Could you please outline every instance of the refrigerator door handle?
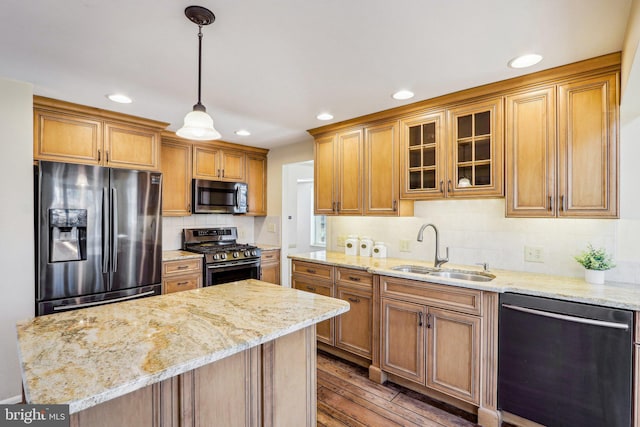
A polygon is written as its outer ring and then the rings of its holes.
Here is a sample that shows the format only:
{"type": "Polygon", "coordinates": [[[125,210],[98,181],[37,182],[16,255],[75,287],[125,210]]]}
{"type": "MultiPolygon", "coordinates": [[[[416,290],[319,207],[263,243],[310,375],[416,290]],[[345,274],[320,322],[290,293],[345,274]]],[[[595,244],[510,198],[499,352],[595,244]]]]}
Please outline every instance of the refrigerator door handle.
{"type": "Polygon", "coordinates": [[[109,263],[109,255],[108,251],[109,245],[109,216],[108,189],[103,187],[102,198],[102,273],[108,273],[109,263]]]}
{"type": "Polygon", "coordinates": [[[112,272],[116,272],[118,267],[118,211],[117,192],[116,188],[111,188],[111,192],[112,200],[111,204],[112,216],[112,229],[111,248],[112,268],[112,272]]]}

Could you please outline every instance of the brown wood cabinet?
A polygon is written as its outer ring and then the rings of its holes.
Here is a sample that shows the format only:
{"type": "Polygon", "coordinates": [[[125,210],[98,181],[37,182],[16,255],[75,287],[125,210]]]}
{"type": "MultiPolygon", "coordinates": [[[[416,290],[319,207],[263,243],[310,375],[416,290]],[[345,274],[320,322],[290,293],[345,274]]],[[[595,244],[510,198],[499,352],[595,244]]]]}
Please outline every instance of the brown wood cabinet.
{"type": "Polygon", "coordinates": [[[245,182],[245,152],[220,148],[216,146],[206,145],[194,145],[193,152],[193,178],[222,181],[241,182],[245,182]]]}
{"type": "Polygon", "coordinates": [[[363,134],[361,129],[354,129],[321,138],[316,141],[314,154],[315,162],[315,182],[314,186],[315,198],[314,208],[317,215],[362,215],[362,206],[363,184],[362,180],[363,162],[363,134]]]}
{"type": "Polygon", "coordinates": [[[247,153],[246,159],[247,163],[247,172],[246,181],[248,188],[248,206],[247,215],[258,216],[267,216],[267,199],[266,195],[267,189],[267,160],[266,156],[252,153],[247,153]]]}
{"type": "Polygon", "coordinates": [[[507,118],[507,217],[599,217],[614,218],[618,216],[618,143],[617,114],[619,73],[613,73],[580,79],[511,95],[506,98],[507,118]]]}
{"type": "Polygon", "coordinates": [[[152,170],[160,170],[160,132],[168,124],[108,111],[36,96],[34,100],[34,160],[44,160],[133,169],[152,170]]]}
{"type": "MultiPolygon", "coordinates": [[[[351,268],[335,267],[311,262],[292,260],[292,287],[298,289],[330,296],[342,299],[350,303],[350,311],[328,321],[322,322],[317,325],[317,334],[319,342],[326,344],[331,347],[323,347],[324,350],[331,351],[336,348],[361,358],[371,360],[373,356],[373,314],[374,308],[373,275],[365,271],[351,268]]],[[[346,353],[340,353],[343,357],[346,353]]]]}
{"type": "Polygon", "coordinates": [[[186,216],[191,215],[192,144],[184,142],[178,139],[174,139],[163,135],[162,139],[161,154],[161,170],[163,174],[162,200],[163,216],[186,216]]]}
{"type": "Polygon", "coordinates": [[[261,275],[260,280],[280,285],[280,271],[281,273],[280,264],[280,249],[261,249],[261,275]]]}
{"type": "Polygon", "coordinates": [[[398,131],[398,121],[389,122],[365,128],[364,145],[364,214],[380,216],[412,216],[414,204],[412,200],[401,200],[400,195],[400,173],[398,131]]]}
{"type": "Polygon", "coordinates": [[[163,262],[162,285],[162,293],[165,294],[181,291],[190,290],[202,287],[203,270],[202,269],[202,258],[188,258],[190,259],[165,261],[163,262]]]}
{"type": "Polygon", "coordinates": [[[381,277],[381,369],[387,372],[476,405],[480,403],[480,376],[482,292],[474,290],[387,277],[381,277]]]}

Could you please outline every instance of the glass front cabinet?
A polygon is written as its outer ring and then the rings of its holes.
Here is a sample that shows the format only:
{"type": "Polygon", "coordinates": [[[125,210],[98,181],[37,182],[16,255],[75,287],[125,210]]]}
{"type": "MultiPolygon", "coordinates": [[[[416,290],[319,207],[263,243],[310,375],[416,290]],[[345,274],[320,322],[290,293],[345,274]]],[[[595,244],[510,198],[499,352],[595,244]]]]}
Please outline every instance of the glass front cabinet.
{"type": "Polygon", "coordinates": [[[402,185],[403,197],[408,198],[421,199],[451,197],[503,197],[503,154],[504,146],[502,126],[502,97],[453,107],[447,110],[403,120],[401,124],[403,151],[403,180],[402,185]]]}

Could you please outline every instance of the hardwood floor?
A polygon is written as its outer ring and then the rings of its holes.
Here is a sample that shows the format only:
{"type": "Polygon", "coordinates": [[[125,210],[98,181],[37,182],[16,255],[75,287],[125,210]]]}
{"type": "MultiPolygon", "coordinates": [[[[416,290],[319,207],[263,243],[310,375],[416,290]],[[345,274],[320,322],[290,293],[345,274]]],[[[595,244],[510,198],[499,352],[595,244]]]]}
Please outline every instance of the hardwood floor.
{"type": "Polygon", "coordinates": [[[439,402],[390,382],[381,385],[369,380],[365,369],[322,352],[318,352],[317,364],[318,402],[317,425],[329,427],[386,427],[405,426],[436,427],[465,427],[476,426],[476,416],[465,412],[446,404],[439,402]]]}

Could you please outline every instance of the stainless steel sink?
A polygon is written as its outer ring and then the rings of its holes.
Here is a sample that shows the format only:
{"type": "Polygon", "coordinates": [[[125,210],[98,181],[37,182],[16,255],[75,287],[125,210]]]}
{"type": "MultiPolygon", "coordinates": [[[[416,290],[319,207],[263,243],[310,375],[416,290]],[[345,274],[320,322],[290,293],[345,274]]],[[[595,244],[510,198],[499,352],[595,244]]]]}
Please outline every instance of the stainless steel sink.
{"type": "Polygon", "coordinates": [[[482,282],[487,282],[496,279],[494,275],[488,273],[472,271],[437,269],[429,267],[414,265],[400,265],[391,268],[392,270],[426,275],[446,278],[482,282]]]}
{"type": "Polygon", "coordinates": [[[434,276],[455,279],[467,280],[472,281],[483,282],[487,282],[493,280],[496,276],[487,273],[473,272],[447,271],[435,271],[428,273],[430,276],[434,276]]]}
{"type": "Polygon", "coordinates": [[[422,274],[429,274],[432,272],[437,271],[433,268],[415,265],[399,265],[401,266],[396,266],[391,268],[391,270],[413,273],[422,274]]]}

